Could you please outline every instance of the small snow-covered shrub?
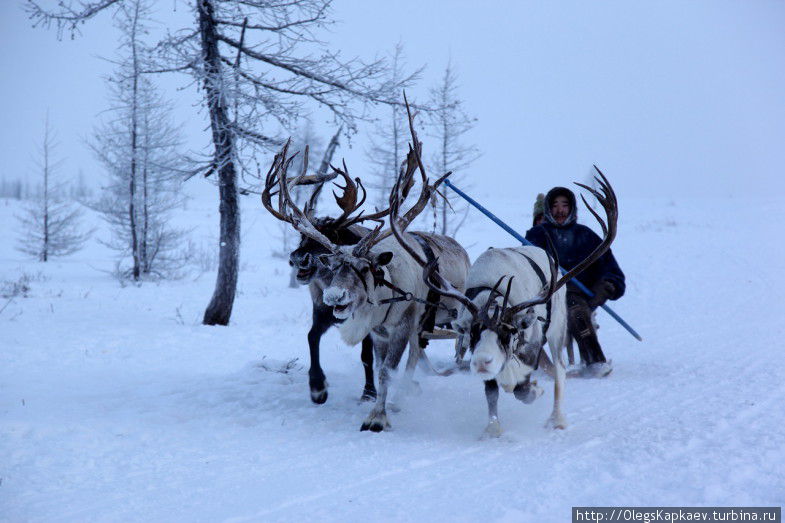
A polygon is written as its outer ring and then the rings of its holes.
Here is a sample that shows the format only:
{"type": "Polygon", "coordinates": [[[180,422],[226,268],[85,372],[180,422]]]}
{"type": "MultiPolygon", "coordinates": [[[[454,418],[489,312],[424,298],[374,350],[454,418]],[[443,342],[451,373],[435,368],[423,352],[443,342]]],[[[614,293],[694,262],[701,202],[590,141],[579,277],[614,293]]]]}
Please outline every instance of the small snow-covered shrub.
{"type": "Polygon", "coordinates": [[[0,298],[28,297],[31,290],[30,284],[34,281],[43,281],[47,278],[40,272],[36,274],[23,273],[15,280],[4,280],[0,281],[0,298]]]}

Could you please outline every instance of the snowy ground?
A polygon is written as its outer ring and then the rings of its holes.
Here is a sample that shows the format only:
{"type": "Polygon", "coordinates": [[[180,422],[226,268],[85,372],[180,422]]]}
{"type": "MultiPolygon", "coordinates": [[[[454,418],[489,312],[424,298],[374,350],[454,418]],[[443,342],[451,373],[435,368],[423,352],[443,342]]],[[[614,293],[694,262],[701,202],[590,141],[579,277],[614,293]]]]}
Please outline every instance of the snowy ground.
{"type": "MultiPolygon", "coordinates": [[[[0,376],[0,521],[135,521],[418,520],[567,521],[574,505],[782,505],[785,498],[785,371],[783,359],[785,320],[782,310],[784,255],[773,227],[785,218],[785,211],[774,195],[768,200],[659,201],[622,199],[620,233],[614,250],[629,279],[627,295],[613,307],[642,333],[645,343],[637,342],[602,312],[600,337],[615,366],[614,374],[602,381],[568,380],[565,409],[569,429],[555,432],[544,428],[553,394],[548,379],[545,396],[529,407],[504,394],[499,401],[504,436],[498,441],[478,441],[487,417],[481,383],[470,376],[418,376],[424,392],[391,418],[395,430],[375,435],[357,430],[370,407],[358,402],[363,380],[358,348],[345,347],[334,331],[323,339],[323,365],[331,387],[326,405],[313,405],[308,397],[306,333],[311,315],[306,289],[289,289],[287,265],[270,256],[270,236],[279,230],[252,197],[245,200],[243,269],[231,327],[205,327],[198,323],[212,290],[214,272],[194,273],[179,281],[124,288],[103,271],[112,269],[112,255],[96,243],[72,257],[45,264],[27,261],[13,249],[15,201],[0,200],[0,283],[29,277],[30,295],[0,302],[0,376]]],[[[514,241],[485,219],[473,214],[461,239],[474,257],[489,245],[514,245],[514,241]]],[[[191,202],[181,221],[196,227],[194,237],[213,240],[217,223],[212,192],[191,202]]],[[[494,199],[485,203],[525,230],[528,205],[494,199]]],[[[453,349],[443,341],[428,348],[433,362],[447,365],[453,349]]]]}

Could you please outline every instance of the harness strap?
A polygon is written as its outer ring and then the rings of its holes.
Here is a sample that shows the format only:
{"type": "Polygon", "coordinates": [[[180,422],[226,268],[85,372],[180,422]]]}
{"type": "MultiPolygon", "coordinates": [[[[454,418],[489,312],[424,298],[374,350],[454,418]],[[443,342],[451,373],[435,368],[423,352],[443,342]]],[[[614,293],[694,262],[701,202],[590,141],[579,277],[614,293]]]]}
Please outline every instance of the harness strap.
{"type": "MultiPolygon", "coordinates": [[[[538,369],[540,357],[545,345],[547,333],[551,322],[552,299],[549,299],[546,303],[546,317],[544,320],[544,325],[542,331],[542,337],[539,350],[534,365],[534,370],[538,369]]],[[[527,255],[516,250],[516,252],[526,258],[537,275],[540,279],[543,286],[545,286],[547,281],[544,273],[541,267],[528,256],[527,255]]],[[[542,318],[538,317],[538,320],[543,320],[542,318]]],[[[550,255],[546,253],[550,257],[550,255]]]]}
{"type": "MultiPolygon", "coordinates": [[[[421,327],[421,332],[427,331],[432,332],[435,326],[436,311],[437,307],[440,302],[440,297],[438,293],[429,288],[426,298],[426,306],[422,317],[420,321],[421,327]]],[[[421,246],[426,256],[426,260],[429,264],[434,261],[436,257],[431,246],[428,241],[427,238],[417,233],[410,233],[421,246]]],[[[420,336],[420,347],[425,348],[428,344],[428,340],[420,336]]],[[[438,263],[435,270],[439,271],[438,263]]]]}
{"type": "Polygon", "coordinates": [[[526,259],[529,263],[541,281],[541,285],[545,285],[547,280],[545,275],[541,267],[533,260],[527,255],[516,250],[514,252],[518,253],[526,259]]]}
{"type": "Polygon", "coordinates": [[[474,300],[481,292],[486,290],[493,291],[492,287],[484,286],[479,286],[478,287],[474,287],[466,289],[465,294],[469,300],[474,300]]]}
{"type": "Polygon", "coordinates": [[[399,296],[385,299],[378,301],[379,305],[404,301],[417,301],[412,292],[405,291],[396,286],[384,278],[383,275],[374,275],[374,282],[375,286],[384,286],[401,295],[399,296]]]}
{"type": "MultiPolygon", "coordinates": [[[[435,320],[435,308],[441,308],[449,313],[452,318],[457,318],[457,310],[448,307],[440,301],[439,294],[429,290],[426,300],[415,297],[412,292],[405,291],[386,279],[383,273],[383,269],[373,273],[373,282],[375,287],[384,286],[390,289],[400,295],[378,301],[376,305],[390,305],[385,316],[385,321],[390,312],[391,304],[404,301],[414,301],[426,305],[426,312],[430,307],[433,311],[434,322],[435,320]]],[[[427,243],[423,247],[429,262],[436,258],[433,251],[427,243]]],[[[414,233],[410,233],[420,242],[420,237],[414,233]]]]}

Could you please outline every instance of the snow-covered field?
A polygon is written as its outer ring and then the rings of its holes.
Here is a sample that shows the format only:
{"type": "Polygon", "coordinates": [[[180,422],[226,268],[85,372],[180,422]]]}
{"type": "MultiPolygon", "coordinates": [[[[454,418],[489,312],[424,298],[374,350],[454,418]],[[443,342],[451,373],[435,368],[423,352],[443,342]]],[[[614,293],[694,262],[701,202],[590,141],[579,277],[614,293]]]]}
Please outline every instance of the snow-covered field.
{"type": "MultiPolygon", "coordinates": [[[[334,330],[323,339],[323,364],[330,386],[327,404],[313,405],[308,395],[306,334],[310,319],[310,303],[305,288],[289,289],[287,264],[270,256],[279,227],[252,197],[244,200],[242,265],[238,295],[230,327],[206,327],[199,324],[214,283],[214,272],[195,272],[178,281],[121,287],[109,274],[113,255],[95,241],[75,256],[44,264],[25,260],[13,249],[18,202],[0,199],[0,283],[29,279],[29,296],[0,300],[0,396],[0,521],[359,521],[363,520],[566,521],[575,505],[782,505],[785,500],[785,315],[783,311],[785,256],[775,229],[785,214],[775,195],[757,200],[634,200],[621,197],[620,231],[614,250],[628,278],[627,296],[612,306],[646,338],[641,344],[601,312],[601,340],[616,369],[606,380],[568,380],[565,407],[569,429],[557,432],[543,428],[553,398],[549,379],[541,375],[547,393],[530,407],[502,394],[499,413],[505,433],[500,440],[478,440],[487,420],[482,384],[470,375],[418,376],[423,392],[390,417],[395,430],[378,434],[358,431],[370,406],[358,403],[363,381],[358,349],[344,346],[334,330]]],[[[217,229],[215,190],[206,185],[178,219],[194,228],[196,241],[214,241],[217,229]]],[[[460,238],[474,258],[488,246],[513,246],[515,240],[475,213],[460,238]]],[[[522,230],[528,226],[530,203],[496,198],[483,201],[522,230]]],[[[452,356],[451,345],[440,341],[427,349],[434,363],[446,365],[452,356]]]]}

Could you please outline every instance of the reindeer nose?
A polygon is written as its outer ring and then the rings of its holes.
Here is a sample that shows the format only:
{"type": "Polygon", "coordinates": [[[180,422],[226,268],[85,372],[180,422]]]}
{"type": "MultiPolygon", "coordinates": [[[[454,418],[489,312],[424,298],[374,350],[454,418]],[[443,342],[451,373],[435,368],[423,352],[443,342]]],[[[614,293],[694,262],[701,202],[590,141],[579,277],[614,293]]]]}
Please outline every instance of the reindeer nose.
{"type": "Polygon", "coordinates": [[[337,289],[329,288],[324,290],[323,296],[323,302],[329,306],[341,305],[349,301],[347,291],[344,289],[337,289]]]}
{"type": "Polygon", "coordinates": [[[476,373],[481,373],[488,372],[489,365],[493,362],[493,358],[489,356],[484,356],[486,357],[481,357],[473,361],[476,373]]]}

